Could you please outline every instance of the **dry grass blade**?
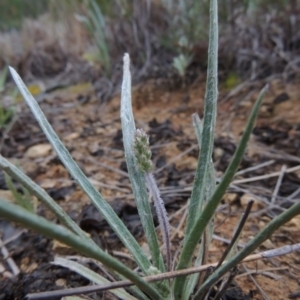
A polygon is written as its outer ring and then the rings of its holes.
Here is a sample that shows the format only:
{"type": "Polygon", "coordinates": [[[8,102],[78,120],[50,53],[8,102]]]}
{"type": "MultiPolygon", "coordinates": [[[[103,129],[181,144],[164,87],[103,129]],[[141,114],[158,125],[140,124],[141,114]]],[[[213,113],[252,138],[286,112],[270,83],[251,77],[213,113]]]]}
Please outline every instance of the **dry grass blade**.
{"type": "MultiPolygon", "coordinates": [[[[250,273],[248,275],[251,280],[259,291],[264,299],[265,300],[271,300],[260,286],[250,273]]],[[[243,266],[246,272],[247,271],[248,273],[248,269],[245,265],[244,263],[243,266]]]]}
{"type": "Polygon", "coordinates": [[[7,249],[1,239],[0,240],[0,249],[4,259],[6,261],[10,268],[13,273],[14,276],[17,276],[20,272],[20,270],[13,259],[11,258],[7,249]]]}
{"type": "Polygon", "coordinates": [[[238,272],[238,268],[236,267],[232,269],[228,277],[224,282],[218,292],[214,298],[214,300],[222,299],[223,296],[226,291],[229,287],[238,272]]]}
{"type": "Polygon", "coordinates": [[[273,194],[271,199],[271,203],[274,204],[280,188],[284,175],[286,171],[286,167],[284,164],[281,169],[280,174],[277,181],[273,194]]]}
{"type": "Polygon", "coordinates": [[[244,174],[248,172],[254,171],[259,169],[270,165],[276,162],[274,161],[276,160],[271,160],[254,166],[252,167],[247,168],[237,172],[235,175],[235,176],[244,174]]]}
{"type": "Polygon", "coordinates": [[[181,153],[168,161],[168,163],[167,163],[161,167],[157,169],[152,173],[156,174],[160,174],[162,171],[163,170],[167,167],[180,159],[184,156],[196,149],[199,147],[197,145],[193,145],[186,150],[181,153]]]}
{"type": "Polygon", "coordinates": [[[242,230],[249,215],[253,204],[254,202],[252,199],[247,205],[245,212],[241,219],[236,231],[230,243],[223,254],[215,270],[216,270],[221,266],[224,261],[239,237],[242,230]]]}
{"type": "Polygon", "coordinates": [[[249,270],[249,269],[244,273],[239,274],[239,275],[235,277],[238,278],[246,276],[250,274],[252,275],[256,275],[261,274],[275,280],[279,280],[283,277],[281,276],[276,275],[273,273],[270,272],[281,271],[287,270],[286,271],[290,270],[289,269],[289,266],[285,266],[287,267],[279,267],[269,268],[258,270],[257,269],[253,270],[249,270]]]}
{"type": "MultiPolygon", "coordinates": [[[[262,180],[267,179],[273,177],[280,176],[281,172],[280,170],[279,172],[275,172],[268,174],[254,177],[237,180],[233,180],[232,183],[233,184],[237,184],[250,182],[262,180]]],[[[285,173],[291,173],[299,170],[300,169],[300,165],[294,167],[292,167],[285,170],[285,173]]]]}

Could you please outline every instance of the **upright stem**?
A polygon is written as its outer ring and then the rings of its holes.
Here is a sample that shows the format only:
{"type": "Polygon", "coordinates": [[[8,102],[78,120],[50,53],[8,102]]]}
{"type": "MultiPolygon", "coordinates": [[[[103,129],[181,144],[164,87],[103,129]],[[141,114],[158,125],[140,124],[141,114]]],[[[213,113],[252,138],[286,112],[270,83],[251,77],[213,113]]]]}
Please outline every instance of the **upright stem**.
{"type": "Polygon", "coordinates": [[[145,178],[147,186],[153,198],[156,211],[158,217],[159,223],[163,237],[164,242],[167,261],[167,271],[171,271],[171,250],[170,231],[170,227],[168,218],[166,210],[158,188],[156,182],[152,173],[145,173],[145,178]]]}
{"type": "Polygon", "coordinates": [[[167,261],[167,270],[170,271],[171,269],[171,244],[169,230],[170,229],[169,222],[166,210],[153,174],[152,175],[153,165],[151,159],[152,154],[149,145],[149,138],[146,134],[142,129],[137,129],[135,133],[134,151],[137,165],[139,170],[143,172],[147,187],[153,198],[160,226],[162,233],[165,246],[167,261]]]}

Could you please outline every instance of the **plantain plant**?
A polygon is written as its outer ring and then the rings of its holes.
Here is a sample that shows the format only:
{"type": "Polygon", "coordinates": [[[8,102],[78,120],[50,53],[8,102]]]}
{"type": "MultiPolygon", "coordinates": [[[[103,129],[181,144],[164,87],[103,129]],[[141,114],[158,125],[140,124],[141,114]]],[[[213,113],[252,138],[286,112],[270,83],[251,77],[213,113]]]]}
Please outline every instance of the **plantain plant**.
{"type": "MultiPolygon", "coordinates": [[[[239,144],[229,165],[220,183],[216,186],[212,158],[214,132],[216,117],[218,90],[218,17],[217,0],[210,0],[210,26],[207,81],[203,124],[197,115],[192,115],[200,151],[189,207],[185,236],[177,263],[173,263],[169,231],[169,223],[167,213],[152,171],[151,154],[147,135],[141,128],[136,130],[131,102],[131,80],[129,55],[125,54],[124,61],[121,103],[121,116],[125,156],[132,188],[151,256],[147,257],[138,243],[108,203],[90,182],[75,162],[54,131],[35,100],[15,70],[10,67],[10,72],[20,91],[43,131],[59,157],[71,175],[103,216],[133,257],[141,273],[137,273],[97,246],[45,191],[7,160],[0,155],[0,167],[11,177],[16,180],[55,214],[62,225],[57,225],[36,214],[0,198],[0,216],[34,230],[50,238],[58,240],[73,248],[82,254],[99,262],[118,279],[129,279],[123,287],[117,282],[111,292],[123,299],[205,299],[212,287],[226,274],[233,274],[236,266],[272,235],[273,232],[300,212],[300,203],[297,203],[274,219],[239,252],[234,255],[229,250],[226,261],[216,265],[216,270],[206,278],[199,272],[189,277],[186,269],[192,267],[200,268],[207,263],[207,254],[213,231],[213,219],[215,212],[241,161],[248,141],[256,120],[263,97],[267,90],[267,86],[262,90],[253,108],[239,144]],[[159,221],[165,249],[161,252],[148,198],[148,192],[153,197],[159,221]],[[177,276],[173,281],[165,278],[171,278],[173,273],[177,276]],[[129,289],[123,288],[132,284],[135,286],[129,289]],[[201,244],[198,251],[197,246],[201,239],[201,244]],[[196,254],[196,261],[191,260],[196,254]]],[[[72,269],[104,289],[109,283],[108,279],[78,264],[65,259],[55,259],[54,264],[72,269]]],[[[27,299],[38,299],[41,295],[36,296],[31,295],[27,299]]]]}

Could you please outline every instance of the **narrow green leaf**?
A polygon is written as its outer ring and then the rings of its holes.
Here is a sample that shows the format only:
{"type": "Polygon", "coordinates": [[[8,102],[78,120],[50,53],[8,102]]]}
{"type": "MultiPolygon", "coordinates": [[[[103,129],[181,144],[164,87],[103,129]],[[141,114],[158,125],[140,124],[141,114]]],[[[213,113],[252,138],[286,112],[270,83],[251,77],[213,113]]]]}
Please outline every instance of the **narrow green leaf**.
{"type": "Polygon", "coordinates": [[[117,235],[126,247],[134,257],[135,260],[144,273],[147,273],[151,265],[148,258],[132,235],[111,207],[97,190],[90,182],[72,158],[70,154],[58,137],[49,123],[38,105],[38,104],[29,91],[20,77],[14,69],[10,67],[11,73],[21,93],[31,110],[43,131],[63,163],[71,175],[76,181],[91,200],[95,206],[100,212],[117,235]]]}
{"type": "MultiPolygon", "coordinates": [[[[200,202],[201,212],[203,206],[203,202],[206,203],[210,198],[215,190],[216,188],[216,180],[214,166],[212,158],[211,157],[209,164],[207,172],[206,187],[205,192],[206,192],[204,197],[200,202]]],[[[199,114],[194,113],[192,117],[193,117],[193,125],[194,125],[198,143],[199,148],[199,152],[203,148],[201,147],[202,143],[202,136],[203,130],[201,121],[198,115],[199,114]]]]}
{"type": "Polygon", "coordinates": [[[201,150],[198,161],[195,178],[192,191],[185,235],[188,236],[200,213],[205,193],[208,167],[210,163],[212,156],[214,137],[214,132],[216,120],[217,101],[218,93],[218,11],[217,0],[210,0],[210,23],[209,38],[208,61],[207,77],[204,112],[202,136],[201,139],[201,150]]]}
{"type": "MultiPolygon", "coordinates": [[[[206,203],[211,197],[216,188],[216,181],[213,161],[211,159],[208,170],[208,173],[206,183],[206,191],[205,196],[201,204],[201,212],[202,210],[203,202],[206,203]]],[[[204,246],[208,248],[211,241],[214,227],[214,223],[212,219],[208,226],[207,231],[207,237],[206,241],[209,245],[204,245],[204,243],[201,243],[197,257],[194,266],[199,266],[206,262],[203,262],[204,246]]],[[[183,295],[183,299],[186,300],[190,299],[190,296],[193,292],[199,278],[199,274],[193,274],[188,278],[187,282],[184,287],[183,295]]],[[[195,112],[192,116],[198,143],[199,149],[201,152],[202,132],[202,125],[199,116],[195,112]]]]}
{"type": "MultiPolygon", "coordinates": [[[[186,282],[182,295],[182,299],[185,300],[189,300],[191,295],[193,292],[197,283],[199,276],[199,274],[197,273],[190,275],[190,276],[186,282]]],[[[201,243],[197,258],[193,266],[195,266],[193,267],[199,266],[202,264],[202,260],[204,252],[204,245],[205,244],[201,243]]]]}
{"type": "MultiPolygon", "coordinates": [[[[92,270],[74,261],[59,257],[55,257],[54,262],[53,260],[52,264],[64,267],[77,273],[94,283],[101,285],[109,283],[110,281],[105,278],[99,274],[98,274],[92,270]]],[[[114,289],[110,291],[110,292],[114,294],[118,297],[125,300],[136,300],[136,298],[129,294],[122,288],[118,289],[114,289]]]]}
{"type": "MultiPolygon", "coordinates": [[[[101,284],[105,284],[109,282],[108,280],[99,275],[99,276],[105,280],[101,283],[100,281],[93,281],[93,278],[91,277],[86,277],[89,276],[94,276],[89,272],[91,272],[94,274],[98,275],[98,274],[89,269],[88,268],[86,272],[81,268],[85,268],[80,264],[78,265],[81,267],[74,269],[74,271],[78,270],[78,273],[96,283],[101,284]],[[84,272],[81,274],[80,271],[84,272]]],[[[143,300],[149,300],[149,299],[140,289],[135,286],[128,287],[132,294],[136,296],[138,299],[143,300]]],[[[111,269],[110,271],[115,274],[114,275],[117,280],[126,280],[126,278],[118,273],[114,272],[111,269]]],[[[72,268],[73,264],[73,261],[64,259],[66,267],[67,267],[70,263],[72,268]]],[[[60,263],[62,262],[61,258],[56,257],[54,263],[58,262],[60,263]]],[[[125,297],[119,296],[121,299],[125,299],[125,297]]],[[[110,291],[113,293],[113,290],[110,291]]],[[[63,266],[63,264],[60,265],[63,266]]]]}
{"type": "MultiPolygon", "coordinates": [[[[189,235],[187,236],[185,245],[180,256],[179,262],[177,266],[177,270],[183,269],[188,267],[195,249],[207,225],[211,219],[214,214],[217,207],[237,170],[240,163],[243,157],[244,153],[258,114],[260,106],[262,102],[264,96],[267,90],[267,85],[261,92],[253,108],[245,130],[238,146],[233,157],[231,162],[228,167],[220,183],[217,187],[214,193],[202,212],[198,218],[189,235]]],[[[184,285],[184,280],[179,280],[176,278],[174,283],[176,288],[175,292],[176,297],[180,298],[181,292],[184,285]]]]}
{"type": "Polygon", "coordinates": [[[14,198],[15,198],[16,203],[25,209],[33,213],[33,211],[34,213],[32,204],[30,201],[30,197],[29,199],[22,196],[17,190],[15,186],[12,181],[11,177],[5,173],[5,181],[7,185],[7,186],[12,193],[14,198]]]}
{"type": "Polygon", "coordinates": [[[68,229],[77,234],[81,237],[91,242],[92,241],[80,227],[72,220],[54,200],[47,194],[47,192],[34,182],[26,175],[23,172],[0,155],[0,168],[17,181],[41,201],[58,219],[61,223],[65,225],[68,229]]]}
{"type": "Polygon", "coordinates": [[[52,223],[43,218],[29,212],[0,198],[0,216],[5,218],[11,221],[19,223],[44,235],[51,239],[55,239],[63,243],[88,257],[93,258],[101,262],[105,266],[119,273],[136,284],[137,288],[138,287],[154,299],[162,299],[159,293],[148,283],[144,281],[141,277],[114,258],[93,244],[85,242],[85,240],[63,227],[52,223]]]}
{"type": "MultiPolygon", "coordinates": [[[[134,143],[134,135],[136,131],[132,109],[131,96],[131,85],[130,62],[129,55],[125,53],[124,60],[124,69],[121,100],[121,116],[124,148],[128,171],[137,207],[148,244],[153,261],[154,266],[158,269],[163,268],[164,264],[160,265],[160,252],[150,205],[149,203],[147,189],[145,184],[144,175],[136,166],[135,157],[133,149],[134,143]]],[[[164,269],[160,270],[164,272],[164,269]]]]}
{"type": "MultiPolygon", "coordinates": [[[[201,151],[199,155],[198,161],[191,197],[183,247],[185,250],[189,245],[187,238],[190,235],[198,217],[202,212],[202,207],[205,195],[205,191],[207,178],[208,169],[211,162],[212,156],[216,118],[218,91],[218,4],[217,0],[210,0],[210,19],[209,38],[208,59],[207,76],[204,112],[203,127],[201,141],[201,151]]],[[[174,293],[175,299],[180,299],[183,292],[183,288],[185,283],[186,277],[179,278],[176,278],[174,282],[174,293]]],[[[203,234],[204,229],[200,236],[203,234]]]]}
{"type": "Polygon", "coordinates": [[[90,3],[91,8],[91,12],[93,12],[97,18],[97,22],[95,23],[99,23],[104,31],[105,25],[105,20],[103,16],[103,14],[100,8],[100,7],[95,0],[91,0],[90,3]]]}
{"type": "Polygon", "coordinates": [[[300,214],[300,202],[298,202],[281,214],[275,218],[265,227],[249,242],[246,245],[240,252],[214,272],[203,284],[197,292],[194,299],[198,299],[201,294],[214,284],[224,275],[240,262],[246,257],[251,254],[265,241],[270,238],[275,231],[296,216],[300,214]]]}
{"type": "Polygon", "coordinates": [[[0,75],[0,93],[4,91],[5,85],[6,79],[7,81],[8,68],[7,66],[3,68],[0,75]]]}

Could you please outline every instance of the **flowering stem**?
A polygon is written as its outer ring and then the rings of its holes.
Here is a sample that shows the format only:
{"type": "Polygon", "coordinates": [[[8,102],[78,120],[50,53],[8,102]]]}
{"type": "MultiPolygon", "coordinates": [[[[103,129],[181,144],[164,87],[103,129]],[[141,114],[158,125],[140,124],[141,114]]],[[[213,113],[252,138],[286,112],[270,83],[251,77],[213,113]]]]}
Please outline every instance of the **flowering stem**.
{"type": "Polygon", "coordinates": [[[149,139],[145,132],[141,129],[137,129],[135,133],[134,151],[136,158],[137,164],[139,168],[144,174],[145,180],[147,187],[153,198],[155,207],[159,222],[161,231],[163,236],[163,241],[165,245],[166,254],[167,262],[167,270],[171,272],[171,243],[169,231],[170,231],[170,227],[168,218],[166,210],[157,185],[154,177],[152,173],[153,165],[151,159],[151,151],[149,145],[149,139]]]}
{"type": "Polygon", "coordinates": [[[152,173],[145,173],[145,178],[147,187],[153,198],[155,207],[159,222],[160,227],[163,237],[163,239],[165,247],[167,263],[167,270],[171,272],[171,250],[170,231],[170,227],[168,218],[166,210],[157,185],[154,177],[152,173]]]}

